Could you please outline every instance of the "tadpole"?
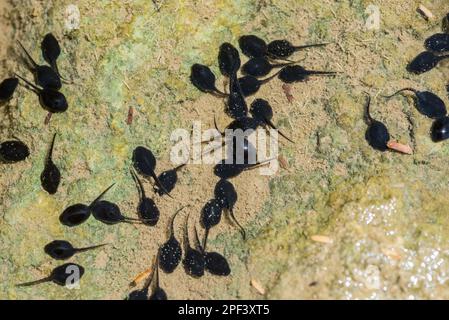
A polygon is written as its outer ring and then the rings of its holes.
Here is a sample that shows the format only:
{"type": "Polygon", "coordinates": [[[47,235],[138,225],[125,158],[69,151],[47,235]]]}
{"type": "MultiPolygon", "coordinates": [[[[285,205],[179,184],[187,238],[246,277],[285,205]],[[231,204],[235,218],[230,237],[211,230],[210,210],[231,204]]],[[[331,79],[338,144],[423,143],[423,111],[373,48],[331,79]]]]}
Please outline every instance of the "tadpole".
{"type": "Polygon", "coordinates": [[[78,226],[86,221],[90,217],[91,213],[92,206],[102,198],[115,184],[114,182],[96,198],[90,205],[86,205],[81,203],[75,204],[68,207],[63,211],[59,218],[60,222],[64,225],[70,227],[78,226]]]}
{"type": "Polygon", "coordinates": [[[169,237],[167,241],[159,248],[158,257],[159,255],[159,265],[162,270],[167,273],[172,273],[180,263],[182,256],[182,249],[180,244],[178,240],[176,239],[174,231],[174,223],[175,219],[180,211],[186,207],[183,207],[176,211],[172,218],[170,222],[169,229],[169,237]]]}
{"type": "Polygon", "coordinates": [[[26,287],[44,283],[49,282],[53,282],[58,285],[63,286],[67,285],[69,280],[75,280],[79,281],[84,274],[85,271],[83,267],[77,264],[73,263],[67,263],[53,269],[50,275],[42,279],[37,280],[16,285],[16,286],[21,287],[26,287]],[[75,269],[77,272],[78,279],[74,278],[74,273],[75,269]]]}
{"type": "Polygon", "coordinates": [[[60,172],[58,168],[54,163],[52,159],[53,150],[56,137],[56,132],[54,135],[48,152],[46,158],[43,172],[42,172],[40,177],[42,188],[50,194],[54,194],[56,193],[61,180],[61,176],[60,172]]]}
{"type": "Polygon", "coordinates": [[[91,250],[105,246],[106,244],[95,245],[86,247],[78,248],[74,248],[70,242],[63,240],[54,240],[46,245],[44,248],[45,253],[54,259],[59,260],[65,260],[71,257],[77,253],[79,253],[91,250]]]}

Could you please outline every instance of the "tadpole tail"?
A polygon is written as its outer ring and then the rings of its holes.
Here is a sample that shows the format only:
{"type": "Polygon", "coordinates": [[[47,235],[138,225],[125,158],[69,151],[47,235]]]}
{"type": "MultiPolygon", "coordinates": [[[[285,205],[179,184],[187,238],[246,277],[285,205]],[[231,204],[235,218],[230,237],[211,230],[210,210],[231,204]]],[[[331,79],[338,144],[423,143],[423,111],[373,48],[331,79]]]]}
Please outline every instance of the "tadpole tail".
{"type": "Polygon", "coordinates": [[[267,164],[272,161],[276,159],[277,158],[269,158],[271,159],[267,159],[261,162],[258,162],[254,164],[249,165],[249,166],[244,168],[244,170],[252,170],[267,164]]]}
{"type": "Polygon", "coordinates": [[[170,230],[169,228],[170,234],[170,236],[171,238],[174,234],[174,223],[176,216],[177,218],[178,213],[182,211],[185,208],[189,206],[187,205],[185,206],[184,206],[177,210],[174,214],[170,222],[170,230]]]}
{"type": "Polygon", "coordinates": [[[58,66],[56,60],[50,63],[51,68],[56,72],[56,73],[62,81],[66,84],[74,84],[73,80],[70,80],[70,81],[64,77],[60,74],[58,66]]]}
{"type": "Polygon", "coordinates": [[[295,142],[282,133],[272,122],[272,121],[266,118],[264,119],[267,124],[272,128],[276,130],[277,130],[278,133],[287,140],[292,143],[296,143],[295,142]]]}
{"type": "Polygon", "coordinates": [[[340,72],[330,71],[320,71],[308,70],[306,71],[307,75],[335,75],[339,73],[340,72]]]}
{"type": "Polygon", "coordinates": [[[366,92],[364,93],[368,96],[367,97],[365,105],[365,111],[364,116],[367,123],[369,124],[373,122],[373,118],[371,117],[370,112],[371,96],[366,92]]]}
{"type": "Polygon", "coordinates": [[[21,283],[22,284],[17,284],[16,287],[25,287],[32,286],[44,283],[51,281],[52,281],[52,277],[50,276],[49,276],[42,279],[37,280],[29,282],[21,283]]]}
{"type": "Polygon", "coordinates": [[[199,239],[199,236],[197,230],[196,225],[194,225],[195,239],[195,245],[196,249],[203,253],[205,252],[204,242],[202,246],[199,239]]]}
{"type": "Polygon", "coordinates": [[[206,228],[205,230],[205,234],[203,242],[203,244],[204,252],[206,250],[207,242],[210,229],[211,228],[206,228]]]}
{"type": "Polygon", "coordinates": [[[144,224],[144,222],[139,220],[135,221],[137,220],[129,220],[132,218],[125,217],[119,222],[130,224],[136,225],[137,224],[144,224]]]}
{"type": "Polygon", "coordinates": [[[103,197],[115,184],[115,182],[112,184],[99,195],[90,205],[90,207],[91,207],[103,197]]]}
{"type": "Polygon", "coordinates": [[[157,176],[153,170],[151,173],[151,175],[155,182],[158,188],[163,191],[163,193],[170,197],[170,198],[174,199],[166,189],[160,181],[158,177],[157,176]]]}
{"type": "Polygon", "coordinates": [[[159,255],[156,256],[155,267],[154,266],[155,270],[155,289],[159,289],[160,288],[159,281],[159,255]]]}
{"type": "Polygon", "coordinates": [[[109,244],[110,243],[106,243],[102,244],[96,245],[80,248],[75,248],[75,251],[78,252],[84,252],[90,250],[91,250],[105,246],[109,244]]]}
{"type": "Polygon", "coordinates": [[[34,59],[31,56],[20,41],[18,39],[17,41],[19,45],[22,49],[28,58],[29,60],[32,64],[34,68],[37,68],[38,66],[34,59]]]}
{"type": "Polygon", "coordinates": [[[228,209],[229,214],[234,223],[237,225],[240,230],[240,232],[244,241],[246,240],[246,232],[245,230],[240,224],[235,217],[234,213],[232,208],[230,209],[228,209]]]}
{"type": "Polygon", "coordinates": [[[130,171],[131,175],[138,189],[139,194],[141,198],[141,199],[145,198],[145,194],[143,185],[139,178],[138,177],[134,169],[131,166],[130,171]]]}
{"type": "Polygon", "coordinates": [[[295,51],[301,50],[304,49],[314,47],[319,47],[326,46],[332,43],[328,42],[327,43],[323,43],[313,44],[308,45],[296,46],[294,47],[295,51]]]}
{"type": "Polygon", "coordinates": [[[188,213],[186,218],[184,231],[183,238],[184,245],[185,251],[186,251],[191,248],[188,233],[188,224],[190,213],[188,213]]]}
{"type": "Polygon", "coordinates": [[[188,164],[186,163],[182,163],[184,164],[179,165],[173,169],[173,170],[177,172],[177,171],[181,169],[188,164]]]}
{"type": "MultiPolygon", "coordinates": [[[[274,78],[279,75],[279,74],[282,70],[283,69],[279,70],[274,74],[270,76],[267,78],[259,80],[260,85],[265,84],[267,83],[274,78]]],[[[292,62],[294,63],[293,60],[292,62]]]]}
{"type": "Polygon", "coordinates": [[[46,163],[50,163],[48,162],[51,161],[53,152],[54,145],[56,137],[56,135],[58,134],[54,133],[51,144],[50,143],[50,147],[46,158],[46,163]]]}
{"type": "Polygon", "coordinates": [[[221,131],[218,127],[218,125],[216,120],[216,116],[214,113],[214,123],[215,129],[222,135],[220,136],[224,136],[224,132],[221,131]]]}
{"type": "Polygon", "coordinates": [[[288,66],[302,62],[305,59],[301,59],[301,60],[294,61],[290,61],[282,63],[278,63],[272,64],[272,67],[275,68],[280,68],[288,66]]]}
{"type": "Polygon", "coordinates": [[[19,75],[16,73],[14,73],[14,75],[23,81],[32,88],[27,88],[30,90],[34,92],[38,95],[41,90],[41,89],[37,87],[37,86],[33,84],[29,81],[23,77],[19,75]]]}
{"type": "Polygon", "coordinates": [[[389,99],[404,91],[411,91],[416,94],[417,92],[417,90],[416,89],[407,87],[408,88],[404,88],[399,90],[391,95],[383,96],[384,98],[389,99]]]}
{"type": "Polygon", "coordinates": [[[212,93],[218,97],[223,98],[227,97],[228,95],[225,93],[221,91],[217,88],[215,87],[213,92],[212,93]]]}

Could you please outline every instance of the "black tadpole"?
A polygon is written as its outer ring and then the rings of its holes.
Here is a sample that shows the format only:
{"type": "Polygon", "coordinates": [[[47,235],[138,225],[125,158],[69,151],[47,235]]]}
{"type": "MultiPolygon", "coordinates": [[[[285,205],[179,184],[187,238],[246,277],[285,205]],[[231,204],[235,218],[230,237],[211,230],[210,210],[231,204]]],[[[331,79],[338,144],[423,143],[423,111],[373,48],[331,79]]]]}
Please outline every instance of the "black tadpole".
{"type": "Polygon", "coordinates": [[[216,77],[212,72],[209,67],[199,64],[194,64],[191,68],[190,80],[193,85],[198,89],[203,92],[212,94],[221,97],[227,96],[225,93],[217,89],[215,82],[216,82],[216,77]]]}
{"type": "Polygon", "coordinates": [[[258,57],[256,58],[252,58],[245,63],[242,67],[242,73],[246,75],[250,75],[256,77],[262,77],[267,75],[275,68],[279,68],[287,66],[292,64],[296,62],[279,63],[271,64],[266,57],[258,57]]]}
{"type": "Polygon", "coordinates": [[[50,88],[44,88],[42,89],[36,86],[24,78],[16,74],[14,74],[28,85],[24,87],[35,93],[39,98],[40,103],[43,108],[48,111],[52,113],[58,113],[65,112],[68,108],[68,104],[65,96],[60,92],[54,89],[50,88]]]}
{"type": "Polygon", "coordinates": [[[42,279],[37,280],[16,285],[16,286],[21,287],[26,287],[44,283],[49,282],[53,282],[58,285],[63,286],[69,284],[68,281],[74,280],[79,281],[84,274],[84,268],[78,264],[72,263],[67,263],[53,269],[50,275],[42,279]]]}
{"type": "Polygon", "coordinates": [[[36,84],[40,86],[45,89],[61,90],[62,85],[61,80],[57,72],[50,67],[45,65],[38,65],[25,48],[19,40],[18,42],[20,46],[26,55],[29,61],[24,60],[26,64],[30,70],[34,75],[36,84]]]}
{"type": "Polygon", "coordinates": [[[202,225],[205,229],[206,230],[205,235],[205,242],[207,241],[208,235],[211,228],[219,224],[222,214],[222,209],[223,211],[222,204],[216,199],[210,199],[205,205],[202,209],[201,214],[201,218],[200,220],[202,225]]]}
{"type": "Polygon", "coordinates": [[[321,47],[327,45],[331,43],[325,43],[313,44],[307,45],[295,46],[286,40],[274,40],[268,44],[267,49],[267,54],[270,58],[275,59],[283,59],[287,58],[293,54],[293,53],[303,49],[315,47],[321,47]]]}
{"type": "Polygon", "coordinates": [[[157,193],[161,196],[170,192],[173,190],[178,180],[177,172],[183,168],[186,164],[182,164],[172,169],[168,170],[167,170],[161,173],[158,177],[159,180],[161,184],[164,188],[164,190],[163,190],[156,185],[154,189],[157,193]]]}
{"type": "Polygon", "coordinates": [[[421,74],[431,70],[437,66],[439,62],[445,59],[449,58],[449,55],[444,55],[438,56],[433,53],[429,51],[424,51],[417,56],[409,63],[407,67],[407,71],[416,74],[421,74]]]}
{"type": "Polygon", "coordinates": [[[8,140],[0,143],[0,162],[7,163],[16,163],[25,160],[30,154],[28,146],[23,142],[19,140],[8,140]]]}
{"type": "Polygon", "coordinates": [[[138,146],[133,150],[133,154],[132,159],[135,170],[142,175],[147,178],[152,177],[158,187],[166,194],[170,197],[172,197],[162,184],[155,172],[156,164],[156,160],[154,154],[147,148],[142,146],[138,146]]]}
{"type": "Polygon", "coordinates": [[[289,84],[289,83],[302,82],[309,80],[309,76],[333,76],[337,74],[337,72],[331,71],[320,71],[308,70],[301,66],[297,65],[290,65],[282,68],[279,73],[278,78],[283,82],[289,84]]]}
{"type": "Polygon", "coordinates": [[[44,59],[52,68],[52,69],[57,73],[59,77],[60,75],[57,64],[57,60],[61,53],[61,49],[58,41],[54,36],[52,33],[49,33],[44,36],[44,38],[41,43],[41,47],[42,55],[44,59]]]}
{"type": "Polygon", "coordinates": [[[449,51],[449,34],[447,33],[438,33],[431,36],[425,40],[425,48],[430,51],[438,53],[442,53],[447,52],[449,51]]]}
{"type": "Polygon", "coordinates": [[[144,224],[151,226],[155,226],[159,220],[160,212],[153,199],[147,197],[142,183],[141,181],[133,169],[131,169],[130,172],[133,179],[137,187],[139,195],[139,203],[137,208],[137,212],[139,217],[144,224]]]}
{"type": "Polygon", "coordinates": [[[117,204],[106,200],[101,200],[96,202],[91,206],[91,210],[94,217],[96,219],[99,221],[109,225],[113,225],[119,223],[130,223],[132,224],[137,223],[141,223],[140,219],[136,219],[124,216],[121,211],[117,204]]]}
{"type": "Polygon", "coordinates": [[[187,215],[185,228],[184,233],[184,247],[185,245],[183,264],[185,270],[187,274],[193,277],[200,277],[204,275],[205,263],[204,257],[202,253],[198,250],[191,247],[189,240],[188,233],[188,225],[189,215],[187,215]]]}
{"type": "Polygon", "coordinates": [[[44,169],[40,176],[42,188],[50,194],[54,194],[56,193],[61,180],[61,176],[60,172],[58,168],[54,163],[52,159],[53,150],[56,137],[56,133],[55,133],[51,142],[49,150],[47,154],[45,162],[44,169]]]}
{"type": "Polygon", "coordinates": [[[60,222],[64,225],[70,227],[78,226],[86,221],[90,217],[91,213],[92,206],[96,204],[115,184],[114,182],[96,198],[90,205],[86,205],[81,203],[75,204],[68,207],[62,212],[59,218],[60,222]]]}
{"type": "Polygon", "coordinates": [[[399,90],[393,94],[385,97],[390,98],[405,91],[410,91],[414,93],[415,97],[415,101],[417,109],[420,113],[430,118],[437,119],[443,117],[447,114],[447,110],[444,101],[435,94],[429,91],[419,91],[413,88],[404,88],[399,90]]]}
{"type": "Polygon", "coordinates": [[[238,195],[233,184],[229,181],[225,179],[221,179],[216,185],[214,189],[214,194],[215,198],[219,201],[222,207],[229,215],[232,221],[237,225],[240,230],[243,239],[246,240],[246,232],[245,230],[236,219],[234,213],[234,207],[238,199],[238,195]]]}
{"type": "Polygon", "coordinates": [[[0,103],[6,102],[7,101],[11,99],[17,87],[19,82],[17,78],[7,78],[0,83],[0,103]]]}
{"type": "Polygon", "coordinates": [[[258,99],[254,100],[250,107],[250,112],[253,117],[258,120],[262,123],[276,130],[283,137],[290,142],[295,143],[294,141],[289,138],[276,127],[272,121],[273,113],[273,111],[270,105],[267,100],[261,99],[258,99]]]}
{"type": "Polygon", "coordinates": [[[277,76],[279,76],[278,75],[280,71],[269,77],[264,79],[259,79],[251,75],[247,75],[239,78],[238,80],[244,97],[247,97],[252,95],[258,92],[261,86],[267,83],[277,76]]]}
{"type": "Polygon", "coordinates": [[[169,229],[169,237],[167,241],[159,248],[158,257],[159,255],[159,265],[162,270],[167,273],[172,273],[180,263],[182,256],[182,249],[180,244],[178,240],[176,239],[174,231],[174,223],[175,219],[180,211],[186,207],[183,207],[176,211],[172,218],[170,222],[169,229]]]}
{"type": "Polygon", "coordinates": [[[195,236],[196,246],[202,253],[204,257],[205,263],[205,269],[210,273],[214,275],[221,276],[228,276],[231,272],[231,268],[230,270],[229,264],[225,257],[217,252],[210,252],[206,251],[207,239],[205,238],[201,246],[197,230],[195,225],[194,231],[195,229],[195,236]]]}
{"type": "Polygon", "coordinates": [[[431,130],[431,138],[433,142],[440,142],[448,139],[449,137],[449,117],[445,116],[443,117],[435,120],[432,125],[431,130]]]}
{"type": "Polygon", "coordinates": [[[44,248],[45,253],[54,259],[59,260],[65,260],[71,257],[77,253],[79,253],[91,250],[105,246],[106,244],[102,244],[85,247],[79,248],[74,248],[70,242],[62,240],[54,240],[46,245],[44,248]]]}
{"type": "Polygon", "coordinates": [[[221,73],[225,76],[230,77],[235,74],[236,74],[240,67],[241,62],[238,50],[231,44],[226,42],[220,46],[218,56],[218,62],[221,73]]]}
{"type": "Polygon", "coordinates": [[[254,35],[243,35],[238,40],[240,48],[243,54],[250,58],[259,57],[263,57],[266,55],[267,51],[267,46],[266,42],[262,39],[254,35]]]}
{"type": "Polygon", "coordinates": [[[368,125],[368,128],[365,134],[365,137],[370,146],[377,150],[382,151],[386,151],[388,148],[388,144],[390,137],[388,130],[385,125],[381,122],[373,119],[370,114],[370,108],[371,98],[368,94],[366,105],[365,119],[368,125]]]}

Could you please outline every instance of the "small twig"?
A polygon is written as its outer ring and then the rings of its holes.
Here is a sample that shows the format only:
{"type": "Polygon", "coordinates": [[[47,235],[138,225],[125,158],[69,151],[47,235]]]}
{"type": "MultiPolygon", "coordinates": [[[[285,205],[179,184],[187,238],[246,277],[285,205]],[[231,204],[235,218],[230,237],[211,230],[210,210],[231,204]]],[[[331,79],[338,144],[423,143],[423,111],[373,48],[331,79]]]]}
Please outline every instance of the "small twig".
{"type": "Polygon", "coordinates": [[[132,106],[130,106],[128,111],[127,120],[127,124],[130,125],[132,124],[133,118],[133,110],[134,110],[132,106]]]}
{"type": "Polygon", "coordinates": [[[434,16],[432,12],[427,8],[424,5],[420,4],[418,8],[418,12],[422,14],[426,20],[433,20],[434,18],[434,16]]]}

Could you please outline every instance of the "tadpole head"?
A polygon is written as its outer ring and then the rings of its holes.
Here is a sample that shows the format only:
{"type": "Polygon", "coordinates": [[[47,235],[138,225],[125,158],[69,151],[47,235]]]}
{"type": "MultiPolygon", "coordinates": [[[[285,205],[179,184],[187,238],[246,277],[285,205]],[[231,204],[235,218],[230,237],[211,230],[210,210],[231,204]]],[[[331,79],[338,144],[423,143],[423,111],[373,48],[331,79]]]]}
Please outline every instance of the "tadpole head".
{"type": "Polygon", "coordinates": [[[287,58],[292,55],[295,51],[295,48],[289,41],[285,40],[275,40],[271,42],[270,42],[267,47],[267,54],[272,58],[279,59],[283,59],[287,58]]]}
{"type": "Polygon", "coordinates": [[[41,103],[44,108],[50,112],[55,113],[60,113],[65,112],[68,108],[68,103],[65,96],[60,92],[52,89],[43,89],[40,93],[40,95],[39,95],[41,103]]]}
{"type": "Polygon", "coordinates": [[[151,176],[155,169],[156,165],[156,159],[152,151],[147,148],[142,146],[137,146],[133,151],[132,159],[135,170],[139,173],[145,176],[151,176]]]}
{"type": "Polygon", "coordinates": [[[19,81],[17,78],[10,78],[3,80],[0,84],[0,102],[2,102],[7,101],[11,99],[18,85],[19,81]]]}
{"type": "Polygon", "coordinates": [[[44,60],[50,64],[50,65],[54,64],[57,59],[61,53],[61,49],[58,41],[54,36],[52,33],[49,33],[44,36],[44,38],[41,43],[41,49],[44,60]]]}
{"type": "Polygon", "coordinates": [[[273,112],[272,108],[268,102],[269,101],[267,101],[263,99],[255,99],[251,105],[250,110],[251,115],[255,118],[263,121],[267,120],[271,120],[273,117],[273,112]]]}
{"type": "Polygon", "coordinates": [[[116,204],[105,200],[101,200],[94,203],[91,207],[92,213],[95,218],[96,219],[106,224],[114,224],[122,222],[125,220],[119,208],[116,204]]]}
{"type": "Polygon", "coordinates": [[[426,72],[432,69],[439,63],[440,59],[441,58],[437,56],[431,52],[427,51],[423,51],[425,52],[422,52],[417,56],[409,63],[407,67],[407,71],[408,71],[415,74],[421,74],[426,72]]]}
{"type": "Polygon", "coordinates": [[[67,284],[67,281],[74,276],[75,272],[78,277],[77,281],[78,280],[84,275],[85,271],[84,267],[80,265],[73,263],[66,263],[53,269],[51,276],[53,282],[59,285],[64,286],[67,284]]]}
{"type": "Polygon", "coordinates": [[[75,252],[75,251],[73,247],[69,242],[62,240],[54,240],[46,245],[44,248],[45,253],[54,259],[59,260],[64,260],[69,258],[73,256],[75,252]]]}
{"type": "Polygon", "coordinates": [[[167,273],[172,273],[180,263],[182,256],[182,249],[180,244],[177,239],[173,235],[159,248],[159,265],[162,270],[167,273]]]}
{"type": "Polygon", "coordinates": [[[264,57],[267,51],[267,46],[266,42],[262,39],[254,35],[244,35],[239,38],[238,43],[239,41],[239,46],[243,54],[250,58],[259,57],[264,57]]]}
{"type": "Polygon", "coordinates": [[[157,224],[160,216],[160,211],[155,203],[152,199],[148,198],[144,198],[139,204],[138,209],[139,217],[145,225],[154,226],[157,224]]]}
{"type": "Polygon", "coordinates": [[[8,140],[10,141],[5,141],[0,144],[0,161],[6,163],[14,163],[25,160],[30,154],[29,148],[24,142],[17,140],[8,140]]]}
{"type": "Polygon", "coordinates": [[[38,85],[45,89],[47,89],[60,90],[62,86],[61,78],[60,77],[55,70],[50,67],[46,65],[41,65],[43,66],[37,66],[35,70],[35,80],[38,85]]]}
{"type": "Polygon", "coordinates": [[[222,214],[222,207],[221,202],[216,199],[211,199],[206,203],[201,212],[201,219],[200,221],[202,225],[205,229],[209,229],[215,226],[220,222],[222,214]]]}
{"type": "Polygon", "coordinates": [[[77,226],[83,223],[89,218],[91,213],[90,210],[89,206],[82,204],[76,204],[68,207],[63,211],[59,218],[60,221],[63,225],[71,227],[77,226]]]}
{"type": "Polygon", "coordinates": [[[54,194],[56,193],[60,183],[61,177],[60,171],[59,170],[55,164],[51,161],[50,160],[45,166],[43,171],[40,176],[42,188],[50,194],[54,194]]]}
{"type": "Polygon", "coordinates": [[[220,254],[216,252],[209,252],[205,253],[205,262],[206,270],[210,272],[211,274],[221,276],[226,276],[230,275],[231,271],[229,264],[225,257],[220,254]]]}
{"type": "Polygon", "coordinates": [[[374,120],[369,126],[366,132],[365,137],[370,146],[375,149],[381,151],[385,151],[388,149],[387,145],[390,140],[390,136],[387,127],[381,122],[374,120]]]}
{"type": "Polygon", "coordinates": [[[262,57],[258,57],[256,58],[252,58],[245,63],[242,67],[242,72],[246,75],[250,75],[257,78],[265,76],[269,74],[272,69],[272,65],[270,63],[266,58],[262,57]]]}
{"type": "Polygon", "coordinates": [[[233,185],[230,181],[224,179],[220,179],[215,186],[214,191],[215,200],[216,199],[221,203],[223,208],[231,209],[235,204],[237,202],[238,196],[234,186],[233,185]]]}
{"type": "Polygon", "coordinates": [[[199,64],[194,64],[191,68],[191,72],[190,79],[192,84],[198,89],[203,92],[208,93],[215,91],[215,85],[216,77],[212,72],[209,67],[199,64]]]}
{"type": "Polygon", "coordinates": [[[238,51],[232,44],[225,42],[220,46],[219,51],[218,58],[218,62],[221,73],[225,76],[230,77],[236,73],[239,69],[241,64],[239,53],[238,51]]]}
{"type": "Polygon", "coordinates": [[[449,117],[446,116],[435,120],[432,125],[431,130],[431,137],[433,142],[440,142],[445,140],[449,138],[449,117]]]}

